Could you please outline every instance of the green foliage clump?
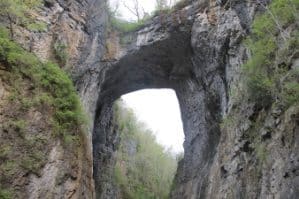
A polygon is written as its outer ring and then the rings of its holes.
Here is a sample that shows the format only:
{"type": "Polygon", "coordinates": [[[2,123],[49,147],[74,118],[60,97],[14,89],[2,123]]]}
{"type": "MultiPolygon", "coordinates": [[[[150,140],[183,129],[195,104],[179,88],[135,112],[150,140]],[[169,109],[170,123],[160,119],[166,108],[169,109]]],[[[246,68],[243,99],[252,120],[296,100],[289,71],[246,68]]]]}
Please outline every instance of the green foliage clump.
{"type": "MultiPolygon", "coordinates": [[[[78,128],[82,124],[84,123],[85,119],[79,100],[72,82],[68,75],[57,65],[49,62],[47,63],[42,63],[32,54],[27,52],[18,45],[9,39],[6,31],[3,28],[0,32],[0,61],[4,62],[7,67],[14,71],[15,74],[20,74],[29,78],[33,81],[35,87],[48,93],[41,95],[39,100],[47,103],[54,108],[54,114],[53,125],[56,129],[56,132],[60,135],[62,135],[68,131],[70,132],[78,128]]],[[[24,106],[31,106],[27,104],[24,106]]]]}
{"type": "Polygon", "coordinates": [[[12,121],[11,120],[10,127],[14,129],[21,138],[24,138],[25,130],[25,129],[27,125],[26,121],[21,119],[20,120],[12,121]]]}
{"type": "MultiPolygon", "coordinates": [[[[70,78],[58,65],[49,62],[43,63],[33,54],[28,52],[11,40],[8,29],[0,28],[0,73],[1,79],[5,84],[10,94],[5,101],[7,105],[2,107],[3,111],[3,123],[0,124],[1,131],[0,150],[0,187],[8,189],[18,176],[32,174],[39,176],[43,167],[47,162],[49,147],[47,144],[49,136],[55,136],[54,140],[60,139],[64,145],[66,151],[72,149],[70,154],[74,154],[79,147],[80,143],[79,137],[83,131],[82,126],[85,122],[85,118],[76,91],[70,78]],[[32,120],[33,116],[38,118],[32,120]]],[[[11,198],[22,195],[22,186],[17,188],[13,187],[11,189],[14,193],[11,198]]],[[[6,192],[2,192],[0,188],[0,198],[5,198],[6,192]]]]}
{"type": "Polygon", "coordinates": [[[55,57],[59,62],[60,63],[63,65],[65,65],[67,61],[69,56],[67,50],[67,45],[62,42],[58,41],[56,41],[54,45],[54,49],[55,57]]]}
{"type": "Polygon", "coordinates": [[[2,146],[0,148],[0,160],[2,160],[6,159],[9,155],[11,151],[11,147],[6,145],[2,146]]]}
{"type": "Polygon", "coordinates": [[[5,172],[3,176],[1,176],[0,180],[2,180],[4,178],[8,178],[12,176],[16,173],[17,169],[18,166],[16,162],[12,160],[8,160],[10,161],[5,161],[1,164],[1,168],[0,169],[5,172]]]}
{"type": "Polygon", "coordinates": [[[252,56],[244,66],[248,91],[250,98],[259,105],[263,107],[269,107],[275,100],[288,101],[287,106],[299,101],[295,99],[297,95],[293,94],[297,91],[298,83],[295,79],[285,78],[293,69],[288,68],[294,58],[292,56],[294,51],[298,51],[297,39],[298,35],[298,24],[294,23],[298,21],[299,5],[297,0],[275,0],[268,6],[264,6],[266,12],[258,16],[257,16],[253,23],[251,36],[247,39],[245,43],[250,51],[252,56]],[[287,31],[285,27],[294,26],[287,31]]]}
{"type": "Polygon", "coordinates": [[[118,151],[116,167],[115,168],[115,178],[116,184],[120,187],[122,194],[125,199],[148,199],[159,198],[164,199],[168,198],[177,165],[177,161],[176,157],[157,143],[155,137],[150,130],[147,130],[145,126],[139,122],[137,120],[133,112],[122,104],[119,103],[115,105],[115,119],[121,135],[121,140],[120,147],[118,151]]]}
{"type": "Polygon", "coordinates": [[[10,28],[9,26],[10,31],[10,35],[12,39],[14,35],[13,25],[22,25],[30,29],[35,30],[44,30],[46,27],[45,23],[41,22],[37,22],[34,18],[31,13],[35,11],[42,3],[42,1],[40,0],[0,0],[0,14],[1,16],[6,18],[9,22],[10,28]]]}
{"type": "Polygon", "coordinates": [[[44,153],[38,151],[34,151],[33,153],[27,156],[23,157],[21,161],[20,166],[28,172],[35,173],[33,174],[39,175],[39,172],[42,167],[45,163],[45,157],[44,159],[45,154],[42,154],[44,153]]]}
{"type": "Polygon", "coordinates": [[[2,189],[0,186],[0,199],[12,199],[13,197],[13,195],[11,191],[7,189],[2,189]]]}
{"type": "Polygon", "coordinates": [[[46,31],[47,27],[47,24],[44,22],[36,22],[32,23],[29,23],[27,26],[28,29],[35,32],[41,32],[46,31]]]}

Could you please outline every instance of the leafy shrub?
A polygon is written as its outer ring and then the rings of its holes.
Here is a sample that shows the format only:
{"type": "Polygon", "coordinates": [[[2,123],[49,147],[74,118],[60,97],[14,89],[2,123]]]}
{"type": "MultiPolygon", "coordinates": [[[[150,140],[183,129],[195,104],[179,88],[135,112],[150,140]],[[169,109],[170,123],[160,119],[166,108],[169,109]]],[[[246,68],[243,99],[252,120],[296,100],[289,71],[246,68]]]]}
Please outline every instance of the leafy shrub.
{"type": "Polygon", "coordinates": [[[282,26],[282,27],[286,26],[291,23],[295,22],[296,16],[296,11],[297,13],[299,8],[299,4],[298,0],[276,0],[272,2],[270,6],[270,10],[272,13],[274,17],[275,15],[277,22],[275,23],[279,22],[282,26]]]}
{"type": "Polygon", "coordinates": [[[288,106],[295,102],[297,87],[294,79],[290,79],[286,80],[285,76],[289,73],[287,66],[292,58],[292,52],[298,48],[296,36],[296,26],[293,27],[290,32],[286,32],[285,28],[292,25],[298,18],[299,8],[297,0],[275,0],[267,7],[265,7],[266,12],[256,17],[252,26],[252,33],[245,43],[251,53],[251,57],[244,66],[244,70],[246,77],[248,92],[251,100],[264,107],[269,107],[273,101],[279,98],[287,98],[281,100],[287,102],[288,106]]]}
{"type": "Polygon", "coordinates": [[[294,102],[298,101],[299,97],[299,83],[297,82],[290,82],[285,85],[285,87],[286,99],[289,104],[293,104],[294,102]]]}
{"type": "Polygon", "coordinates": [[[248,83],[248,88],[249,94],[254,101],[259,103],[262,107],[266,107],[272,104],[273,98],[273,93],[274,85],[271,79],[266,76],[260,74],[259,76],[257,73],[257,75],[250,77],[247,83],[248,83]]]}
{"type": "Polygon", "coordinates": [[[65,65],[67,61],[69,56],[67,50],[67,45],[59,41],[56,41],[54,45],[54,51],[56,59],[63,65],[65,65]]]}

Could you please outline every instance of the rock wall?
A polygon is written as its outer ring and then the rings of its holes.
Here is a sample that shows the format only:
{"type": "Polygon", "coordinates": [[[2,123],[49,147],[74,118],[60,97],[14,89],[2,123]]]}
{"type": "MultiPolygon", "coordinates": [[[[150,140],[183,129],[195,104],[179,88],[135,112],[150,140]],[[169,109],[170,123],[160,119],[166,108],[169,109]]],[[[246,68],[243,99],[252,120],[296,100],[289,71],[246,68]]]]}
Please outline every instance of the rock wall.
{"type": "MultiPolygon", "coordinates": [[[[236,100],[230,90],[243,86],[241,66],[247,61],[249,55],[247,50],[242,44],[243,39],[249,34],[254,16],[263,10],[260,5],[252,1],[191,1],[187,6],[169,14],[160,15],[155,17],[142,28],[135,32],[119,35],[117,40],[126,42],[116,44],[110,60],[110,65],[103,80],[98,105],[98,116],[95,123],[100,123],[107,114],[102,114],[102,107],[106,107],[123,94],[133,91],[146,88],[171,88],[175,90],[180,104],[185,135],[184,147],[185,151],[184,159],[180,162],[171,198],[271,198],[295,198],[298,191],[297,184],[297,160],[295,151],[298,144],[296,136],[298,125],[296,110],[280,111],[278,117],[276,108],[269,110],[257,110],[256,105],[247,98],[236,100]],[[262,140],[258,146],[246,138],[255,121],[262,124],[255,130],[259,139],[259,132],[262,140]],[[239,119],[234,120],[235,124],[224,128],[223,124],[229,115],[233,115],[239,119]],[[292,138],[287,142],[284,135],[291,133],[292,138]],[[271,129],[269,133],[266,129],[271,129]]],[[[103,187],[101,179],[95,174],[95,181],[100,183],[96,186],[103,187]]],[[[116,147],[110,147],[106,143],[107,151],[112,154],[116,147]]],[[[116,198],[113,194],[108,196],[104,194],[101,198],[116,198]]],[[[94,138],[104,133],[94,132],[94,138]]],[[[114,130],[110,135],[117,137],[114,130]]],[[[270,1],[262,1],[266,5],[270,1]]],[[[108,125],[107,121],[101,125],[108,125]]],[[[112,179],[110,174],[109,180],[105,184],[112,179]]],[[[113,155],[108,156],[113,159],[113,155]]]]}
{"type": "MultiPolygon", "coordinates": [[[[35,17],[36,21],[42,22],[46,24],[45,29],[37,31],[31,31],[21,26],[14,25],[14,39],[30,52],[35,53],[41,60],[57,62],[62,67],[71,74],[75,83],[83,105],[90,121],[88,132],[84,132],[86,137],[80,140],[81,146],[80,148],[65,147],[61,142],[51,137],[51,132],[44,130],[37,130],[40,136],[46,136],[49,141],[43,145],[43,151],[47,150],[46,162],[38,175],[33,173],[25,174],[21,171],[15,180],[11,179],[13,183],[10,188],[19,190],[22,194],[14,197],[20,198],[95,198],[95,193],[93,175],[93,166],[91,132],[93,128],[93,119],[95,112],[99,86],[101,71],[103,67],[100,60],[105,50],[105,42],[107,15],[106,2],[102,0],[72,0],[68,1],[62,0],[43,0],[44,4],[39,11],[32,13],[35,17]]],[[[42,126],[52,111],[47,112],[45,110],[37,110],[26,118],[41,124],[36,126],[42,126]],[[46,117],[42,117],[36,114],[41,114],[46,117]]],[[[4,83],[0,89],[6,92],[5,96],[10,96],[9,86],[4,83]]],[[[6,117],[9,112],[1,107],[1,121],[5,121],[6,117]]],[[[5,137],[5,130],[1,123],[0,135],[3,142],[9,138],[5,137]]],[[[35,123],[30,124],[28,128],[31,133],[35,132],[35,123]]],[[[0,23],[5,26],[7,23],[5,19],[1,18],[0,23]]],[[[1,105],[5,104],[7,98],[1,97],[1,105]]],[[[1,81],[5,77],[1,70],[1,81]]],[[[24,146],[20,145],[20,151],[24,151],[24,146]]],[[[27,88],[23,87],[24,92],[29,92],[27,88]]],[[[1,151],[3,146],[1,141],[1,151]]],[[[17,112],[13,114],[22,114],[17,112]]],[[[13,141],[18,144],[17,140],[13,141]]]]}
{"type": "Polygon", "coordinates": [[[104,0],[45,0],[45,5],[36,18],[47,23],[47,30],[34,33],[17,26],[16,39],[27,49],[35,53],[43,60],[57,60],[56,44],[64,44],[69,58],[61,65],[71,73],[84,107],[90,118],[89,132],[86,136],[86,146],[80,157],[74,162],[81,167],[78,176],[70,181],[71,190],[67,183],[53,185],[56,171],[73,164],[65,157],[69,154],[62,151],[60,143],[51,144],[48,161],[41,176],[32,176],[28,186],[28,198],[42,198],[45,189],[50,198],[117,198],[116,191],[113,185],[113,167],[115,163],[114,153],[117,149],[119,138],[113,119],[112,103],[123,94],[145,88],[171,88],[175,90],[180,104],[185,135],[185,155],[179,166],[171,198],[284,198],[296,198],[298,194],[298,129],[298,109],[295,107],[283,113],[278,106],[267,110],[257,110],[255,104],[251,103],[245,98],[240,102],[231,95],[230,90],[242,83],[241,66],[248,58],[248,53],[241,41],[248,35],[253,18],[260,8],[255,1],[227,0],[204,0],[188,1],[189,5],[178,9],[170,13],[156,16],[135,32],[121,34],[107,29],[107,8],[104,0]],[[262,123],[258,130],[263,141],[261,146],[253,146],[247,135],[255,121],[262,123]],[[221,120],[232,114],[237,118],[230,127],[221,128],[221,120]],[[263,162],[259,156],[264,156],[265,148],[268,155],[263,162]],[[256,147],[260,147],[261,154],[257,153],[256,147]]]}

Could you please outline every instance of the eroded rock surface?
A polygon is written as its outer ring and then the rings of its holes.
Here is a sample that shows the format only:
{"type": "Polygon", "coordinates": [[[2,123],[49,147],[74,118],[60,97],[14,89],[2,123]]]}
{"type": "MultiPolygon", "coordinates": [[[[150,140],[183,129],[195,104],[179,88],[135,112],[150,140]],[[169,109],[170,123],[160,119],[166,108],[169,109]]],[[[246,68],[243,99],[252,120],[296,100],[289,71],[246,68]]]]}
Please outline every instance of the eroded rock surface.
{"type": "MultiPolygon", "coordinates": [[[[61,65],[71,72],[83,105],[90,118],[89,132],[87,136],[85,149],[76,160],[76,176],[71,176],[60,184],[54,183],[60,171],[74,164],[61,149],[61,143],[49,143],[49,159],[40,176],[29,176],[28,193],[28,198],[40,198],[46,195],[50,198],[118,198],[116,189],[113,182],[113,170],[119,138],[113,119],[112,107],[114,100],[126,93],[145,88],[171,88],[175,90],[180,104],[185,135],[185,156],[179,165],[171,198],[183,199],[212,198],[295,198],[299,195],[298,164],[298,112],[296,108],[283,112],[276,106],[263,113],[263,119],[256,117],[255,105],[245,100],[237,101],[228,91],[238,86],[241,81],[241,66],[249,56],[241,42],[249,32],[252,21],[259,7],[255,1],[227,0],[205,0],[189,1],[189,5],[171,13],[156,16],[143,27],[135,32],[120,34],[106,29],[107,13],[104,0],[72,0],[68,1],[58,0],[45,0],[45,5],[38,19],[47,23],[47,30],[40,32],[31,32],[19,27],[16,34],[17,39],[25,48],[35,53],[43,60],[51,59],[56,56],[53,47],[56,43],[66,44],[69,58],[61,65]],[[247,136],[252,124],[257,121],[262,123],[258,130],[263,141],[261,146],[254,146],[247,136]],[[228,115],[235,115],[238,119],[229,128],[221,129],[220,122],[228,115]],[[260,161],[264,154],[263,148],[267,148],[267,159],[260,161]],[[261,147],[261,154],[255,153],[257,147],[261,147]]],[[[0,81],[0,100],[8,94],[0,81]]]]}
{"type": "MultiPolygon", "coordinates": [[[[168,15],[156,17],[141,29],[135,32],[117,36],[117,40],[126,42],[114,44],[113,50],[105,61],[109,63],[102,85],[98,105],[98,116],[96,123],[103,121],[103,108],[123,94],[143,88],[171,88],[175,90],[180,104],[185,135],[185,158],[180,162],[175,181],[175,188],[170,198],[186,199],[205,198],[295,198],[298,191],[296,169],[290,172],[288,168],[296,167],[295,151],[298,144],[295,140],[286,148],[277,147],[282,135],[290,131],[292,135],[297,133],[298,125],[295,121],[282,122],[280,130],[272,131],[278,127],[273,124],[275,119],[268,117],[258,131],[263,137],[264,143],[259,146],[254,146],[245,136],[252,123],[251,119],[256,112],[254,104],[249,103],[246,99],[236,102],[229,92],[241,83],[241,66],[249,58],[246,49],[242,44],[242,40],[250,33],[251,24],[256,13],[262,9],[255,2],[235,1],[194,1],[188,6],[168,15]],[[220,129],[222,119],[233,113],[241,120],[229,129],[220,129]],[[267,161],[261,163],[257,160],[259,147],[269,147],[267,161]],[[270,132],[261,129],[268,129],[270,119],[270,132]],[[290,130],[286,130],[285,126],[292,126],[290,130]],[[235,114],[236,106],[239,112],[235,114]],[[271,162],[276,163],[273,167],[271,162]]],[[[110,186],[110,195],[102,195],[103,198],[114,198],[113,191],[110,186]]],[[[103,188],[101,180],[96,174],[95,179],[99,187],[103,188]]],[[[113,152],[115,146],[111,148],[108,143],[106,147],[110,149],[109,153],[113,152]]],[[[287,113],[280,116],[283,118],[288,117],[287,113]]],[[[115,140],[117,134],[113,131],[115,140]]],[[[101,167],[95,164],[95,168],[101,167]]]]}
{"type": "MultiPolygon", "coordinates": [[[[98,64],[102,54],[104,53],[105,27],[107,20],[105,1],[99,0],[73,0],[69,1],[59,0],[45,0],[44,4],[38,12],[33,13],[37,21],[45,23],[46,25],[45,29],[38,31],[30,31],[21,26],[14,26],[14,39],[22,45],[27,50],[36,54],[41,60],[46,61],[50,60],[56,62],[72,74],[74,80],[77,84],[77,90],[80,95],[82,103],[88,115],[91,118],[89,128],[90,132],[93,124],[93,116],[96,108],[95,104],[97,100],[98,81],[101,65],[98,64]],[[66,57],[62,57],[65,53],[66,57]]],[[[21,190],[21,195],[15,195],[22,198],[95,198],[94,191],[91,133],[86,133],[86,138],[80,143],[84,143],[82,147],[71,151],[66,150],[62,143],[51,137],[51,133],[46,130],[41,131],[37,131],[41,137],[46,136],[49,140],[45,143],[43,148],[49,152],[47,157],[42,157],[47,160],[39,174],[19,172],[20,178],[14,180],[15,182],[10,186],[14,189],[21,190]]],[[[36,134],[35,129],[43,125],[48,115],[45,107],[43,114],[34,110],[28,119],[32,119],[28,129],[28,133],[36,134]]],[[[0,93],[0,101],[1,107],[6,102],[7,96],[11,95],[7,85],[3,84],[1,80],[0,93]]],[[[1,25],[8,25],[4,18],[0,18],[1,25]]],[[[5,134],[1,124],[0,134],[2,139],[7,138],[1,136],[5,134]]],[[[1,114],[1,122],[8,113],[7,111],[1,114]]],[[[23,88],[24,92],[31,89],[23,88]]],[[[1,76],[3,74],[1,64],[1,76]]]]}

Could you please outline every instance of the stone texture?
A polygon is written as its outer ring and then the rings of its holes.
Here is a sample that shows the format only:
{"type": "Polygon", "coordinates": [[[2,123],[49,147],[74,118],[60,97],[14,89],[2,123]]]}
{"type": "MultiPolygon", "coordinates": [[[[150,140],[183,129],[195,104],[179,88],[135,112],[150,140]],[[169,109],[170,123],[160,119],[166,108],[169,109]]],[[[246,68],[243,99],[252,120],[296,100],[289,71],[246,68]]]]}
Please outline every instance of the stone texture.
{"type": "MultiPolygon", "coordinates": [[[[61,153],[59,142],[52,146],[49,161],[40,177],[30,176],[28,187],[29,198],[39,198],[51,193],[50,198],[118,198],[117,191],[113,184],[113,170],[119,137],[116,126],[113,121],[112,103],[123,94],[145,88],[171,88],[175,90],[180,104],[185,135],[185,156],[179,165],[171,198],[180,199],[213,198],[298,198],[299,187],[298,170],[299,163],[298,150],[298,108],[295,107],[283,113],[277,106],[268,111],[259,111],[260,118],[255,118],[256,112],[254,104],[250,104],[243,96],[231,96],[228,90],[241,88],[241,65],[246,61],[248,54],[241,41],[249,33],[254,14],[260,9],[254,1],[228,0],[203,0],[189,1],[188,5],[169,14],[163,14],[155,17],[137,31],[124,34],[108,32],[106,28],[107,18],[105,0],[72,0],[68,1],[58,0],[46,0],[45,6],[38,18],[48,24],[47,31],[35,33],[18,28],[17,40],[27,49],[34,52],[43,60],[53,59],[53,43],[59,41],[67,44],[69,57],[65,67],[71,72],[83,105],[91,120],[86,141],[86,151],[83,151],[77,162],[80,169],[75,181],[67,181],[53,189],[53,180],[57,171],[72,164],[62,159],[67,153],[61,153]],[[262,140],[259,146],[255,146],[247,136],[253,125],[253,119],[263,122],[257,131],[262,140]],[[227,115],[234,115],[238,119],[225,129],[219,127],[221,122],[227,115]],[[255,152],[260,147],[261,154],[255,152]],[[261,159],[267,152],[267,157],[261,159]]],[[[0,97],[5,93],[0,84],[0,97]]]]}
{"type": "MultiPolygon", "coordinates": [[[[185,135],[185,155],[179,166],[175,181],[175,188],[170,198],[186,199],[205,198],[295,198],[298,191],[296,169],[291,172],[282,172],[287,168],[292,167],[289,162],[296,163],[295,152],[297,146],[295,138],[289,149],[278,148],[281,136],[287,132],[295,133],[298,125],[295,121],[283,121],[284,115],[277,118],[271,118],[271,114],[262,120],[263,125],[258,128],[262,142],[255,146],[245,137],[252,127],[251,119],[256,113],[254,104],[249,104],[246,98],[240,100],[243,96],[233,96],[228,93],[230,89],[240,89],[241,77],[241,65],[247,60],[248,54],[241,42],[249,32],[251,23],[256,12],[261,10],[255,2],[235,1],[214,1],[190,1],[189,5],[168,15],[161,15],[154,18],[140,30],[120,36],[117,40],[126,42],[114,45],[115,54],[105,61],[109,62],[102,84],[98,104],[98,116],[94,122],[100,125],[97,129],[105,129],[100,124],[104,117],[103,108],[125,93],[146,88],[171,88],[175,90],[180,104],[185,135]],[[236,116],[238,122],[227,129],[221,129],[220,124],[224,117],[232,114],[236,116]],[[293,126],[290,131],[282,127],[276,133],[271,132],[279,125],[293,126]],[[264,156],[264,148],[268,154],[262,162],[260,156],[264,156]],[[272,169],[271,163],[275,163],[277,168],[272,169]]],[[[116,140],[118,135],[111,129],[102,133],[95,129],[93,138],[109,133],[108,139],[116,140]]],[[[111,183],[112,177],[105,181],[95,174],[95,181],[106,185],[111,183]]],[[[103,194],[100,198],[117,198],[109,186],[110,195],[103,194]]],[[[107,142],[108,151],[113,154],[116,146],[110,147],[107,142]]],[[[290,144],[290,140],[283,138],[284,142],[290,144]]],[[[273,110],[276,114],[280,114],[278,110],[273,110]]]]}
{"type": "MultiPolygon", "coordinates": [[[[32,32],[20,26],[14,26],[15,38],[26,50],[33,52],[42,60],[49,60],[56,61],[54,46],[57,42],[65,44],[68,58],[65,64],[60,65],[72,74],[75,83],[77,84],[78,92],[82,100],[82,103],[89,117],[93,118],[96,106],[99,76],[102,68],[99,61],[105,49],[103,44],[105,35],[105,27],[107,20],[105,1],[99,0],[72,0],[68,1],[60,0],[45,0],[44,5],[39,12],[35,13],[36,20],[44,22],[48,25],[45,31],[32,32]]],[[[26,193],[24,192],[24,198],[95,198],[94,187],[91,133],[90,132],[82,142],[84,147],[76,150],[78,152],[76,157],[71,156],[75,153],[66,150],[62,147],[62,143],[50,140],[45,147],[50,151],[47,163],[39,176],[33,175],[24,176],[26,183],[26,193]],[[57,179],[61,179],[58,184],[57,179]]],[[[0,85],[0,92],[1,98],[6,95],[6,91],[0,85]]],[[[90,120],[89,131],[91,132],[93,125],[93,119],[90,120]]],[[[5,20],[0,20],[0,23],[5,25],[5,20]]],[[[36,118],[36,122],[40,121],[36,118]]]]}

